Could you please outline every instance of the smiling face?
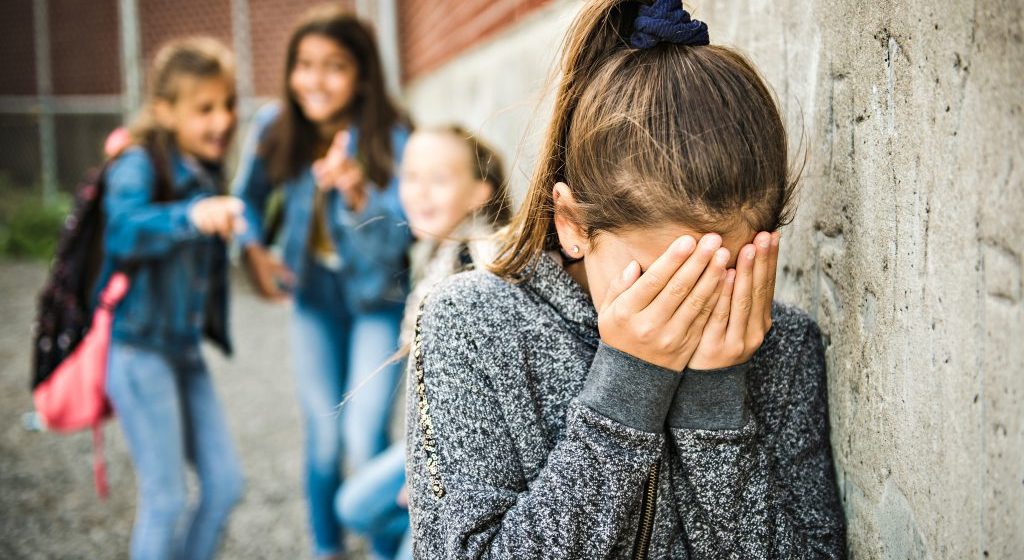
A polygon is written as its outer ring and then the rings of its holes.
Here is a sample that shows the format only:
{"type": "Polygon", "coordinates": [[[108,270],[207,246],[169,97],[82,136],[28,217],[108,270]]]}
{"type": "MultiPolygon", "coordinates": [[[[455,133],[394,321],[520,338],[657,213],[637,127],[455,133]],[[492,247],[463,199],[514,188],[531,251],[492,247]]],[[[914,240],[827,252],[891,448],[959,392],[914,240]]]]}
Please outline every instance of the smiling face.
{"type": "Polygon", "coordinates": [[[492,194],[492,188],[486,181],[478,180],[473,172],[471,152],[465,141],[445,132],[424,131],[413,134],[407,143],[402,161],[400,188],[399,192],[402,204],[414,233],[421,238],[443,238],[449,236],[464,219],[487,203],[492,194]]]}
{"type": "Polygon", "coordinates": [[[320,126],[328,125],[342,117],[355,98],[359,79],[358,64],[352,53],[332,39],[323,35],[311,34],[301,39],[296,50],[294,65],[288,76],[289,91],[307,119],[320,126]]]}
{"type": "Polygon", "coordinates": [[[182,76],[178,85],[178,95],[174,101],[158,100],[155,106],[157,117],[165,128],[173,132],[178,147],[182,152],[208,162],[221,162],[226,156],[236,126],[237,118],[235,110],[236,98],[233,81],[225,77],[202,78],[189,76],[182,76]]]}

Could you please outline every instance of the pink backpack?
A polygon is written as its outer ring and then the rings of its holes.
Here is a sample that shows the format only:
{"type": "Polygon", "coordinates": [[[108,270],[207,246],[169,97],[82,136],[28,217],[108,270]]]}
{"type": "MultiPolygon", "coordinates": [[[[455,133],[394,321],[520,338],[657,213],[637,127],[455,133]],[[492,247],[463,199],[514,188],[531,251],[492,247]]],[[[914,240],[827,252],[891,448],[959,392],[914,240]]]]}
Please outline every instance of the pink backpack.
{"type": "Polygon", "coordinates": [[[102,423],[114,413],[105,391],[108,358],[114,309],[127,292],[130,284],[128,276],[121,271],[112,276],[100,294],[99,303],[93,314],[91,323],[85,335],[70,354],[62,360],[49,376],[33,389],[33,399],[37,413],[47,428],[59,432],[71,432],[91,428],[93,432],[94,452],[94,481],[99,497],[104,498],[109,494],[103,452],[102,423]]]}

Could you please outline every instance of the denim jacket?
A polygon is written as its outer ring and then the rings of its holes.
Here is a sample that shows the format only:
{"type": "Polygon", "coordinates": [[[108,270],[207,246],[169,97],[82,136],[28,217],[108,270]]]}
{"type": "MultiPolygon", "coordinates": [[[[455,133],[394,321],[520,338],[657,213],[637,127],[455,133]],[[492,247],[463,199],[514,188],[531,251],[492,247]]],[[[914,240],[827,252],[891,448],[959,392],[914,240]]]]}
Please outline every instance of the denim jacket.
{"type": "MultiPolygon", "coordinates": [[[[327,193],[325,209],[329,232],[341,262],[341,273],[347,307],[353,312],[364,312],[403,304],[408,291],[406,253],[411,241],[411,234],[398,197],[397,174],[384,189],[369,185],[367,206],[359,213],[351,211],[340,194],[333,190],[327,193]]],[[[244,146],[233,188],[234,193],[245,202],[248,230],[238,238],[243,247],[262,242],[265,208],[275,186],[269,176],[266,163],[259,153],[259,145],[280,111],[278,103],[263,108],[255,115],[251,131],[244,146]]],[[[307,166],[301,173],[284,182],[284,209],[281,240],[283,262],[293,273],[301,287],[304,268],[309,260],[308,247],[316,186],[311,167],[307,166]]],[[[393,151],[397,165],[408,136],[407,128],[396,126],[391,133],[393,151]]],[[[350,155],[355,156],[358,131],[354,126],[351,130],[350,155]]]]}
{"type": "Polygon", "coordinates": [[[164,351],[177,351],[199,343],[204,333],[220,346],[226,354],[232,351],[227,329],[228,284],[226,246],[220,239],[201,234],[188,218],[189,207],[199,199],[219,193],[219,179],[173,152],[171,159],[174,201],[157,203],[153,201],[156,185],[156,169],[145,149],[136,147],[126,151],[108,166],[104,175],[105,187],[104,208],[106,220],[103,271],[98,286],[103,286],[114,270],[126,270],[131,275],[131,287],[114,312],[112,335],[114,340],[164,351]]]}

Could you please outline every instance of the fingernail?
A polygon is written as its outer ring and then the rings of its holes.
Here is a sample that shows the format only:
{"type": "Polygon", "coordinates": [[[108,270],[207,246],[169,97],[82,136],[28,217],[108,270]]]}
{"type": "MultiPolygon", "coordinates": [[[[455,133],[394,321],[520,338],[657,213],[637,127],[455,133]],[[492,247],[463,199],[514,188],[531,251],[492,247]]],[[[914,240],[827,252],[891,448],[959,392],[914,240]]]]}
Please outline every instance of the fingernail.
{"type": "Polygon", "coordinates": [[[680,238],[675,241],[676,248],[680,251],[687,252],[692,251],[696,243],[692,237],[687,235],[680,238]]]}
{"type": "Polygon", "coordinates": [[[708,234],[703,237],[701,242],[702,246],[708,249],[712,249],[716,248],[720,245],[721,241],[720,237],[715,234],[708,234]]]}
{"type": "Polygon", "coordinates": [[[716,251],[715,256],[716,262],[724,266],[728,262],[729,258],[729,253],[728,249],[721,248],[716,251]]]}
{"type": "Polygon", "coordinates": [[[629,280],[635,273],[635,268],[639,264],[633,259],[627,266],[624,270],[622,276],[622,280],[629,280]]]}
{"type": "Polygon", "coordinates": [[[774,232],[771,237],[772,248],[773,247],[778,247],[780,243],[781,235],[779,232],[774,232]]]}
{"type": "Polygon", "coordinates": [[[749,246],[744,248],[743,252],[743,256],[749,260],[753,260],[756,254],[756,250],[753,246],[749,246]]]}
{"type": "Polygon", "coordinates": [[[757,238],[757,244],[762,248],[768,249],[770,243],[770,235],[766,234],[759,234],[757,238]]]}

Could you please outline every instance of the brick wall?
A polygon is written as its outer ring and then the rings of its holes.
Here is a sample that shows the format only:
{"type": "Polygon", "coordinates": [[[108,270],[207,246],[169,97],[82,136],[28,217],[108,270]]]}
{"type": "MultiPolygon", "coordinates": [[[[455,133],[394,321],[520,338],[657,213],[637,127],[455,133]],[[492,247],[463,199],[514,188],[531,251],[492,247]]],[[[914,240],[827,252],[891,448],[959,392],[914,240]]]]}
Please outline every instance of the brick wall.
{"type": "Polygon", "coordinates": [[[120,60],[120,49],[117,0],[49,0],[49,16],[51,67],[54,95],[80,95],[119,94],[122,90],[120,60]]]}
{"type": "Polygon", "coordinates": [[[410,81],[429,72],[455,56],[491,36],[537,8],[546,4],[551,0],[397,0],[400,48],[404,81],[410,81]]]}
{"type": "MultiPolygon", "coordinates": [[[[180,1],[140,2],[140,32],[142,36],[142,53],[147,65],[163,42],[175,37],[204,34],[216,37],[232,48],[231,0],[178,0],[180,1]]],[[[248,6],[250,25],[252,71],[255,94],[261,96],[276,96],[280,94],[285,50],[288,36],[296,20],[310,7],[321,4],[324,0],[295,0],[284,2],[277,0],[249,0],[248,6]]],[[[351,0],[343,3],[351,6],[351,0]]]]}
{"type": "Polygon", "coordinates": [[[0,5],[0,42],[0,95],[32,95],[36,91],[35,54],[33,38],[33,8],[31,0],[4,0],[0,5]]]}
{"type": "MultiPolygon", "coordinates": [[[[51,71],[55,95],[99,95],[120,94],[122,89],[119,15],[118,0],[49,0],[51,71]]],[[[138,3],[142,61],[148,67],[159,46],[173,38],[197,35],[212,35],[232,47],[231,0],[145,0],[138,3]]],[[[289,33],[296,20],[310,7],[321,4],[324,0],[249,0],[251,52],[255,93],[261,96],[275,96],[280,93],[285,49],[289,33]]],[[[0,95],[31,95],[36,93],[33,0],[0,1],[0,95]]],[[[353,0],[347,0],[341,3],[352,7],[353,0]]]]}
{"type": "MultiPolygon", "coordinates": [[[[254,91],[257,96],[277,96],[281,94],[285,52],[290,32],[299,17],[310,7],[321,4],[322,0],[292,0],[288,2],[277,0],[250,0],[249,5],[251,30],[254,91]]],[[[351,6],[351,1],[343,3],[351,6]]]]}
{"type": "MultiPolygon", "coordinates": [[[[47,0],[51,77],[57,108],[54,117],[58,134],[52,149],[56,154],[56,168],[52,170],[65,189],[74,185],[84,169],[99,160],[103,137],[124,119],[118,103],[95,97],[123,95],[119,0],[47,0]]],[[[41,181],[40,118],[38,106],[19,97],[36,95],[34,0],[0,0],[0,173],[26,186],[41,181]]],[[[209,34],[233,49],[232,0],[137,0],[143,78],[160,46],[170,39],[209,34]]],[[[280,94],[286,43],[290,30],[303,12],[324,0],[248,0],[253,85],[256,96],[275,97],[280,94]]],[[[354,0],[334,0],[352,8],[354,0]]]]}
{"type": "MultiPolygon", "coordinates": [[[[222,41],[230,48],[232,39],[232,33],[230,0],[153,0],[138,2],[139,26],[141,38],[141,53],[147,69],[160,46],[167,41],[175,38],[199,35],[206,35],[214,37],[222,41]]],[[[116,21],[110,25],[116,30],[116,21]]]]}

